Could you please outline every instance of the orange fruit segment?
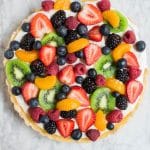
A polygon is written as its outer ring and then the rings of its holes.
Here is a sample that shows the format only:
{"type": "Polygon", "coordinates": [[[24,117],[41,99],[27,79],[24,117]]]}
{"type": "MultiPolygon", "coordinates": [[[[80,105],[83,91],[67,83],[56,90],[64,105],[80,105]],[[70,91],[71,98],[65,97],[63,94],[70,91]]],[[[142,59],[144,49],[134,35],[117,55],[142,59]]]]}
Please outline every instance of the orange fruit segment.
{"type": "Polygon", "coordinates": [[[53,88],[56,84],[57,80],[56,76],[48,76],[44,78],[38,77],[36,77],[35,82],[36,86],[40,88],[41,89],[45,90],[53,88]]]}
{"type": "Polygon", "coordinates": [[[130,52],[131,46],[130,45],[125,43],[122,43],[119,45],[113,50],[112,55],[115,61],[117,61],[124,56],[124,54],[128,52],[129,50],[130,52]]]}
{"type": "Polygon", "coordinates": [[[89,45],[89,40],[84,38],[80,38],[80,39],[74,41],[68,44],[67,48],[69,53],[73,53],[79,51],[89,45]]]}
{"type": "Polygon", "coordinates": [[[20,50],[22,49],[18,50],[17,49],[16,53],[15,53],[17,58],[23,61],[27,62],[31,62],[37,59],[38,57],[38,51],[34,50],[30,51],[20,50]]]}
{"type": "Polygon", "coordinates": [[[71,99],[67,98],[69,99],[64,99],[60,101],[57,103],[56,108],[61,111],[67,111],[78,108],[80,106],[80,102],[79,101],[74,99],[71,99]]]}
{"type": "Polygon", "coordinates": [[[54,5],[54,9],[57,10],[69,10],[70,8],[70,0],[56,0],[55,4],[54,5]]]}

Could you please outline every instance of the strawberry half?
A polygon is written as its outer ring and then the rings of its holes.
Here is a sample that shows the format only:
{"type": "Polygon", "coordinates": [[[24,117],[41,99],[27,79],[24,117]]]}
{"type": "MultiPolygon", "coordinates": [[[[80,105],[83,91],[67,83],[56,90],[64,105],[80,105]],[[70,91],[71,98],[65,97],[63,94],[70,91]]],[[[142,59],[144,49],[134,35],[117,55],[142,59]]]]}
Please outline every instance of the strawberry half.
{"type": "Polygon", "coordinates": [[[133,103],[137,100],[138,96],[142,93],[143,87],[142,83],[140,83],[140,82],[135,80],[131,80],[127,85],[127,93],[128,99],[130,103],[133,103]]]}
{"type": "Polygon", "coordinates": [[[39,58],[44,64],[46,66],[50,65],[53,61],[56,55],[56,48],[51,46],[44,46],[40,49],[39,54],[39,58]]]}
{"type": "Polygon", "coordinates": [[[99,23],[103,21],[103,18],[101,12],[98,8],[91,4],[88,4],[84,6],[82,10],[78,13],[78,20],[82,23],[86,25],[91,25],[99,23]]]}
{"type": "Polygon", "coordinates": [[[30,27],[30,31],[32,35],[36,38],[41,38],[47,33],[49,33],[53,31],[53,28],[51,23],[47,16],[41,13],[39,13],[33,17],[31,21],[30,27]]]}
{"type": "Polygon", "coordinates": [[[89,106],[90,102],[89,104],[89,100],[88,97],[84,89],[78,86],[73,86],[71,89],[71,90],[67,97],[70,98],[71,98],[75,99],[79,101],[82,107],[83,106],[84,107],[89,106]]]}
{"type": "Polygon", "coordinates": [[[90,43],[92,44],[90,44],[85,48],[84,49],[84,53],[86,61],[87,66],[88,65],[91,65],[95,63],[100,57],[102,55],[101,50],[101,49],[98,45],[94,44],[90,43]]]}
{"type": "Polygon", "coordinates": [[[65,119],[61,119],[56,122],[59,133],[65,138],[71,135],[72,130],[73,132],[74,126],[74,121],[65,119]]]}
{"type": "Polygon", "coordinates": [[[83,132],[85,132],[94,124],[96,116],[95,115],[94,111],[90,108],[84,108],[86,109],[79,110],[77,116],[76,115],[76,120],[80,130],[83,132]]]}
{"type": "Polygon", "coordinates": [[[74,71],[72,65],[69,65],[65,67],[58,73],[58,77],[61,82],[68,85],[73,84],[75,81],[75,76],[74,71]]]}
{"type": "Polygon", "coordinates": [[[96,26],[92,28],[88,33],[89,39],[94,41],[98,42],[102,40],[102,36],[99,30],[101,28],[98,26],[96,26]]]}

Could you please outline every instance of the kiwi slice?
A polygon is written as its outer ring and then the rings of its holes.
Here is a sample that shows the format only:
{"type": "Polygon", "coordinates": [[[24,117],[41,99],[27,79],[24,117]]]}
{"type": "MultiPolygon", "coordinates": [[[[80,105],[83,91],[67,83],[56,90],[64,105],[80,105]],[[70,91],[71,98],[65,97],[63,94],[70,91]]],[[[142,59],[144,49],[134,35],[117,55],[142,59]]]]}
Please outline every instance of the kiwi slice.
{"type": "Polygon", "coordinates": [[[111,56],[112,55],[102,55],[99,60],[95,63],[95,68],[98,74],[102,74],[105,78],[109,78],[113,76],[114,76],[116,68],[115,67],[114,62],[113,64],[113,60],[111,56]]]}
{"type": "Polygon", "coordinates": [[[9,60],[6,64],[6,75],[9,82],[14,86],[22,86],[25,81],[25,76],[31,72],[30,68],[28,64],[18,59],[12,59],[14,60],[9,60]]]}
{"type": "Polygon", "coordinates": [[[92,109],[96,112],[100,109],[101,110],[106,111],[104,112],[108,112],[112,110],[113,110],[116,104],[115,102],[115,98],[111,95],[111,93],[110,89],[109,89],[105,87],[99,87],[101,88],[97,88],[91,96],[90,98],[91,102],[90,101],[92,109]]]}

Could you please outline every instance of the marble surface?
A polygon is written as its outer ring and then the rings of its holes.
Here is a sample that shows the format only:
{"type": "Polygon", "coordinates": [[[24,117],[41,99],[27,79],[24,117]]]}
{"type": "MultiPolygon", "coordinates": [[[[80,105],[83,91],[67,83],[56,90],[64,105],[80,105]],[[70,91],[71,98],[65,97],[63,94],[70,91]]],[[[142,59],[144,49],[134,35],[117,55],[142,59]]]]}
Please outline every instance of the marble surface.
{"type": "MultiPolygon", "coordinates": [[[[40,6],[40,0],[0,0],[0,63],[0,124],[0,150],[34,150],[32,149],[41,150],[61,150],[95,150],[99,149],[104,150],[136,150],[140,148],[142,150],[146,150],[150,148],[150,115],[149,111],[150,105],[150,94],[149,87],[150,89],[150,84],[148,86],[144,97],[144,101],[137,111],[132,119],[121,129],[114,135],[110,136],[103,140],[94,143],[84,144],[75,144],[77,143],[70,144],[58,142],[53,141],[43,137],[29,127],[24,124],[24,122],[14,110],[13,106],[10,102],[8,93],[7,92],[7,88],[4,82],[5,78],[2,62],[3,58],[3,53],[8,41],[11,34],[16,28],[18,26],[22,19],[29,15],[34,9],[38,9],[40,6]]],[[[147,57],[150,58],[150,49],[149,51],[150,43],[150,18],[149,20],[150,0],[111,0],[114,8],[120,9],[126,14],[139,26],[140,32],[140,37],[147,42],[147,57]]],[[[149,65],[150,67],[150,61],[148,61],[149,65]]],[[[149,79],[147,83],[150,83],[149,79]]]]}

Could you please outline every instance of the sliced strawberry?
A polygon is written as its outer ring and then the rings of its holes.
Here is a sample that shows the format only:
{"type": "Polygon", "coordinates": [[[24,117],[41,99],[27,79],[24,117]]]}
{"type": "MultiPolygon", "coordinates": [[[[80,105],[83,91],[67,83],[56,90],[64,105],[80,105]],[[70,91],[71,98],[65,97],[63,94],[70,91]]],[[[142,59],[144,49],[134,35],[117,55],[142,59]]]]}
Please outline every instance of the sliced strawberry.
{"type": "Polygon", "coordinates": [[[44,64],[46,66],[50,65],[53,61],[56,55],[56,48],[51,46],[44,46],[40,49],[39,53],[39,57],[40,59],[44,64]]]}
{"type": "Polygon", "coordinates": [[[79,101],[82,107],[83,106],[84,107],[89,106],[89,100],[87,95],[84,89],[78,86],[73,86],[71,89],[70,93],[68,94],[68,98],[72,98],[78,100],[79,100],[79,101]]]}
{"type": "Polygon", "coordinates": [[[92,28],[88,33],[89,39],[94,41],[98,42],[102,40],[102,36],[99,30],[100,27],[98,26],[96,26],[92,28]]]}
{"type": "Polygon", "coordinates": [[[77,116],[76,115],[76,120],[80,130],[83,132],[86,132],[89,128],[89,127],[93,125],[95,121],[95,115],[94,111],[90,108],[84,108],[86,109],[79,110],[77,116]]]}
{"type": "Polygon", "coordinates": [[[49,33],[53,31],[53,28],[51,23],[47,16],[41,13],[39,13],[33,17],[31,21],[30,30],[31,34],[36,38],[41,38],[45,35],[43,34],[49,33]]]}
{"type": "Polygon", "coordinates": [[[72,130],[73,132],[74,126],[74,121],[65,119],[61,119],[56,122],[59,133],[65,138],[71,135],[72,130]]]}
{"type": "Polygon", "coordinates": [[[142,93],[143,87],[142,83],[140,83],[140,82],[135,80],[131,80],[127,85],[127,95],[130,103],[134,103],[137,99],[140,94],[142,93]]]}
{"type": "Polygon", "coordinates": [[[91,4],[88,4],[84,6],[82,10],[82,12],[81,10],[78,14],[78,20],[82,23],[86,25],[91,25],[99,23],[103,21],[103,18],[101,12],[98,8],[91,4]]]}
{"type": "Polygon", "coordinates": [[[130,66],[129,69],[129,74],[130,80],[133,80],[137,78],[141,75],[141,70],[140,69],[136,67],[130,66]]]}
{"type": "Polygon", "coordinates": [[[58,73],[58,77],[61,82],[65,84],[68,84],[69,85],[74,83],[75,81],[75,76],[72,65],[69,65],[65,67],[58,73]]]}
{"type": "Polygon", "coordinates": [[[31,98],[33,98],[37,97],[38,91],[38,87],[34,84],[30,82],[26,82],[22,87],[22,94],[25,101],[26,102],[28,103],[31,98]]]}
{"type": "Polygon", "coordinates": [[[91,65],[95,63],[100,57],[102,55],[101,50],[101,49],[98,45],[94,44],[90,43],[92,44],[90,44],[85,48],[84,49],[84,53],[86,61],[87,66],[88,65],[91,65]]]}
{"type": "Polygon", "coordinates": [[[124,57],[127,61],[127,65],[129,66],[133,66],[139,68],[139,64],[137,58],[134,53],[130,52],[126,52],[128,53],[125,53],[124,57]]]}

